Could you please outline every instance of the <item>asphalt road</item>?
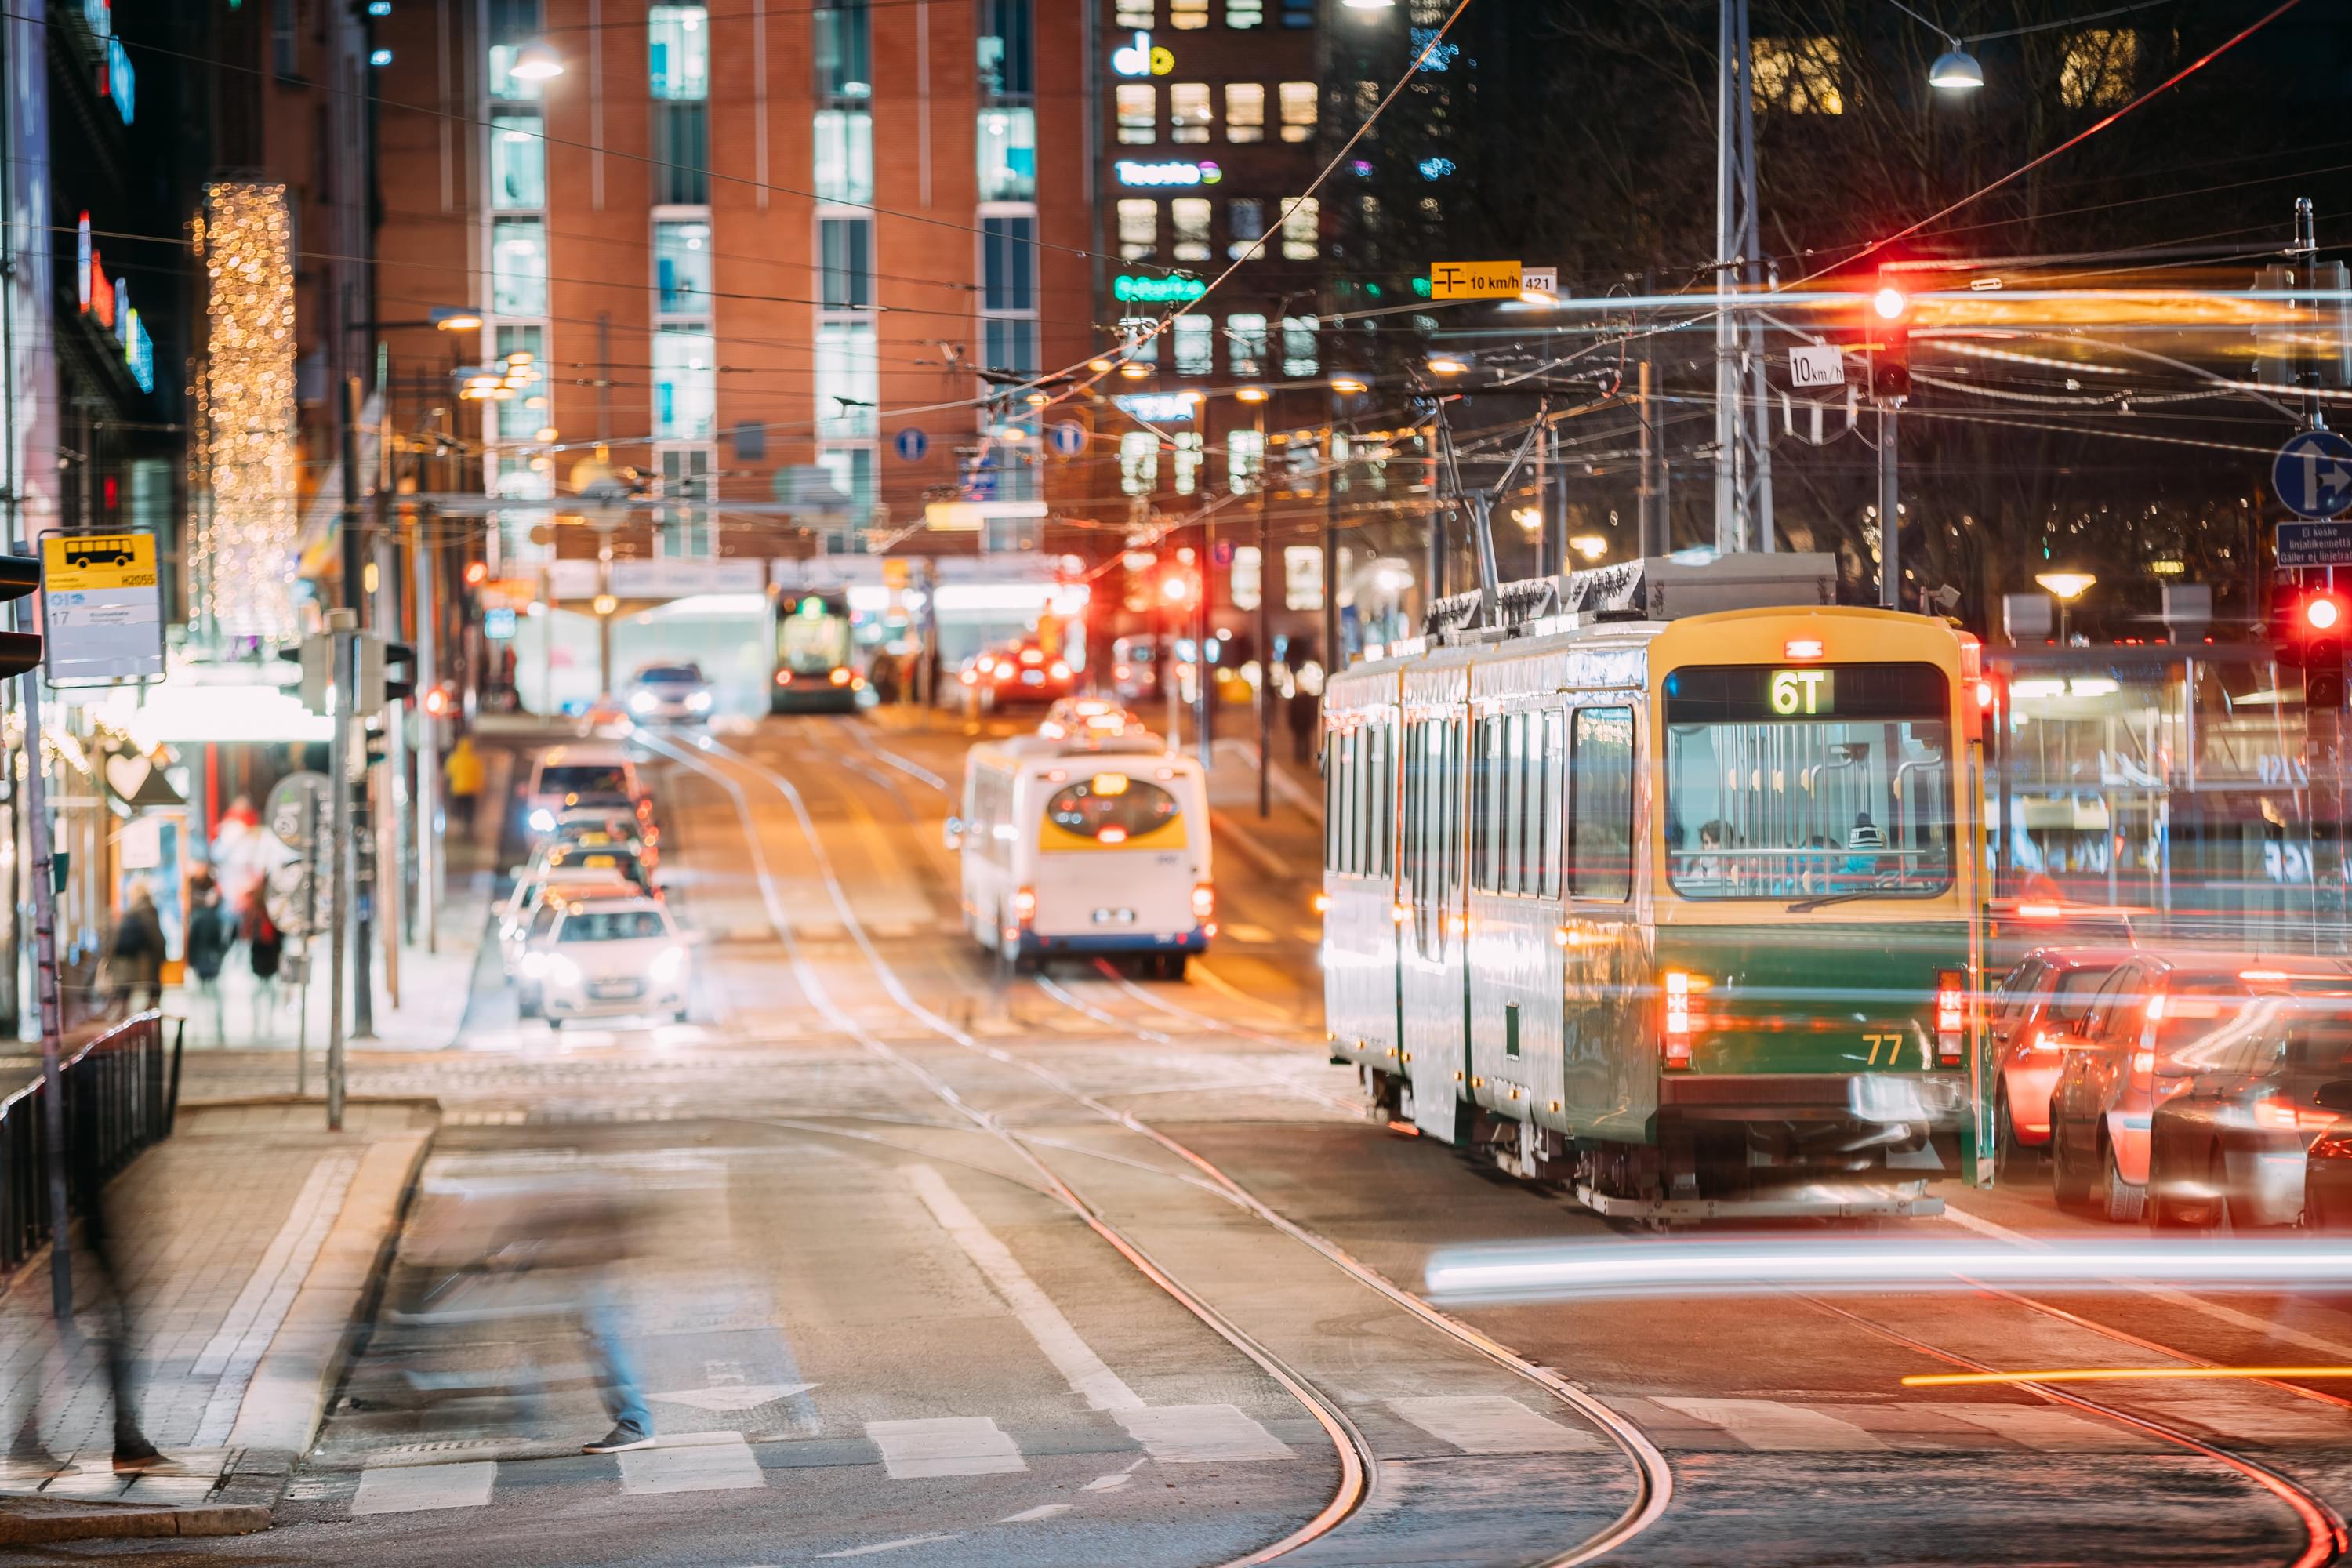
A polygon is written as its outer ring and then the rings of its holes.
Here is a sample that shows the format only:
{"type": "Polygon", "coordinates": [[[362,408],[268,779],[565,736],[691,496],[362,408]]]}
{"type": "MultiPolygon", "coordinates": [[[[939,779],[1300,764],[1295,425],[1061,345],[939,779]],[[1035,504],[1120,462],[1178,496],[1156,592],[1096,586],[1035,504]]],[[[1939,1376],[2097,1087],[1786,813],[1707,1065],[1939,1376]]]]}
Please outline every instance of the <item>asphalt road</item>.
{"type": "MultiPolygon", "coordinates": [[[[965,733],[895,734],[868,721],[812,718],[653,742],[672,902],[705,937],[691,1023],[563,1031],[520,1021],[487,964],[457,1050],[353,1058],[354,1091],[433,1093],[448,1113],[384,1303],[331,1417],[268,1536],[232,1542],[78,1548],[58,1554],[258,1563],[555,1563],[1224,1564],[1266,1559],[1326,1563],[2314,1563],[2334,1560],[2352,1499],[2352,1384],[2253,1380],[1908,1390],[1905,1375],[1975,1368],[2352,1363],[2352,1311],[2327,1296],[2204,1296],[2119,1281],[2099,1289],[1706,1294],[1432,1310],[1415,1293],[1433,1256],[1467,1244],[1541,1244],[1604,1258],[1665,1245],[1364,1117],[1351,1073],[1325,1061],[1306,866],[1281,878],[1237,855],[1220,860],[1224,943],[1184,983],[1140,982],[1073,963],[1035,978],[1003,975],[963,938],[939,825],[965,733]],[[665,1439],[656,1450],[604,1458],[575,1451],[603,1428],[577,1310],[597,1289],[618,1305],[665,1439]]],[[[2032,1182],[1997,1193],[1948,1192],[1962,1222],[1914,1221],[1904,1235],[2060,1247],[2106,1228],[2055,1210],[2032,1182]]],[[[1776,1246],[1870,1244],[1876,1235],[1818,1227],[1776,1232],[1776,1246]]]]}

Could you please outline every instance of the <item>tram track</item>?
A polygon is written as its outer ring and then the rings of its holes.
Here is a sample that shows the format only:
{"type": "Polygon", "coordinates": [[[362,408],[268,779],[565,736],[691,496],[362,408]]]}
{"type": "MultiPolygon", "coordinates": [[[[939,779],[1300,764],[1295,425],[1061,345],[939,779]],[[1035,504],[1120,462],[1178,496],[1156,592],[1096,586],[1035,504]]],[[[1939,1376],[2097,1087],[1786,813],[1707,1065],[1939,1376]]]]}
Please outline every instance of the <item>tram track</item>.
{"type": "Polygon", "coordinates": [[[1380,1471],[1370,1447],[1332,1398],[1279,1362],[1155,1264],[1037,1157],[1039,1142],[970,1102],[937,1075],[870,1034],[834,1003],[801,952],[781,901],[743,786],[706,758],[713,755],[765,781],[784,799],[839,925],[856,945],[886,994],[911,1018],[957,1047],[1021,1072],[1103,1121],[1142,1138],[1199,1173],[1219,1197],[1317,1255],[1414,1321],[1496,1367],[1542,1389],[1606,1436],[1633,1467],[1633,1501],[1600,1531],[1525,1560],[1525,1568],[1574,1568],[1614,1552],[1664,1518],[1674,1496],[1675,1478],[1664,1453],[1639,1425],[1567,1379],[1405,1290],[1332,1241],[1279,1215],[1214,1163],[1164,1132],[1076,1088],[1038,1063],[981,1040],[916,999],[864,928],[830,859],[800,790],[782,773],[714,739],[692,748],[641,731],[640,741],[720,787],[736,805],[771,921],[812,1005],[854,1039],[900,1066],[964,1118],[1012,1146],[1061,1201],[1160,1286],[1269,1373],[1323,1424],[1342,1462],[1342,1483],[1330,1503],[1301,1530],[1238,1563],[1271,1562],[1329,1534],[1372,1495],[1380,1471]]]}

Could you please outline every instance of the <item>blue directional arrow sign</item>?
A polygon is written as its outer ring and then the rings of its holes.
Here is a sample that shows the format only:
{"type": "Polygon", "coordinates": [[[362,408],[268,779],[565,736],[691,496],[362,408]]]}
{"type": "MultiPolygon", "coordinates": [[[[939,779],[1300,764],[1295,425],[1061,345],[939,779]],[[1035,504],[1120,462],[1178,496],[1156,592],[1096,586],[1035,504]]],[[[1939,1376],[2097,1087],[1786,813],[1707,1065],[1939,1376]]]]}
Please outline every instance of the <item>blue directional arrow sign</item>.
{"type": "Polygon", "coordinates": [[[1051,449],[1055,455],[1065,458],[1078,457],[1086,448],[1087,437],[1086,426],[1078,421],[1066,419],[1054,424],[1048,428],[1047,438],[1051,449]]]}
{"type": "Polygon", "coordinates": [[[2273,464],[2273,488],[2283,502],[2300,517],[2317,519],[2334,518],[2352,506],[2352,441],[2331,430],[2316,429],[2298,433],[2282,447],[2273,464]]]}
{"type": "Polygon", "coordinates": [[[928,450],[929,442],[927,433],[919,427],[908,426],[899,430],[893,437],[893,448],[898,458],[909,462],[919,461],[928,450]]]}

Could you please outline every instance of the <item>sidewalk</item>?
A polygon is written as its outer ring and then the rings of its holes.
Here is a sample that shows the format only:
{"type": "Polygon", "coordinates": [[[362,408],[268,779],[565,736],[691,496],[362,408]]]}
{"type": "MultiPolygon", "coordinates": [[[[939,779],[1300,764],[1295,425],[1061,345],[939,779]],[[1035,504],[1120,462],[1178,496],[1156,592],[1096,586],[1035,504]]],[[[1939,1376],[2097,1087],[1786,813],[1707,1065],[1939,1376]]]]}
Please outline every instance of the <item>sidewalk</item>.
{"type": "MultiPolygon", "coordinates": [[[[149,1436],[177,1462],[181,1474],[120,1477],[111,1472],[111,1416],[104,1371],[92,1355],[61,1353],[50,1312],[47,1254],[37,1257],[0,1290],[0,1418],[11,1437],[31,1405],[40,1445],[72,1467],[55,1476],[0,1458],[0,1544],[96,1538],[242,1533],[265,1528],[294,1461],[310,1444],[339,1378],[353,1326],[388,1258],[404,1203],[439,1119],[431,1101],[352,1101],[341,1133],[326,1132],[319,1102],[185,1103],[174,1135],[142,1156],[110,1185],[140,1384],[139,1417],[149,1436]]],[[[98,1283],[78,1258],[77,1308],[97,1299],[98,1283]]],[[[88,1333],[98,1321],[78,1310],[76,1328],[88,1333]]]]}

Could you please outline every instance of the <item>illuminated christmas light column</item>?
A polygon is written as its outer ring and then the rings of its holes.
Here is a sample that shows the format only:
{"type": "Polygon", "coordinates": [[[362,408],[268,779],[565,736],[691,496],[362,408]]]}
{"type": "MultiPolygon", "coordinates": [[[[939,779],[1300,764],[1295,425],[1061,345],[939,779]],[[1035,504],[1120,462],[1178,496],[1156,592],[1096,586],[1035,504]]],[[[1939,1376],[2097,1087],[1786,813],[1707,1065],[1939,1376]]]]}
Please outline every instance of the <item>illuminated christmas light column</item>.
{"type": "Polygon", "coordinates": [[[197,397],[203,422],[203,461],[209,480],[210,509],[198,531],[195,565],[200,601],[217,637],[283,637],[299,630],[291,596],[299,521],[296,445],[296,318],[290,220],[285,186],[278,184],[221,182],[207,185],[203,216],[196,224],[196,247],[208,279],[206,349],[197,397]]]}

